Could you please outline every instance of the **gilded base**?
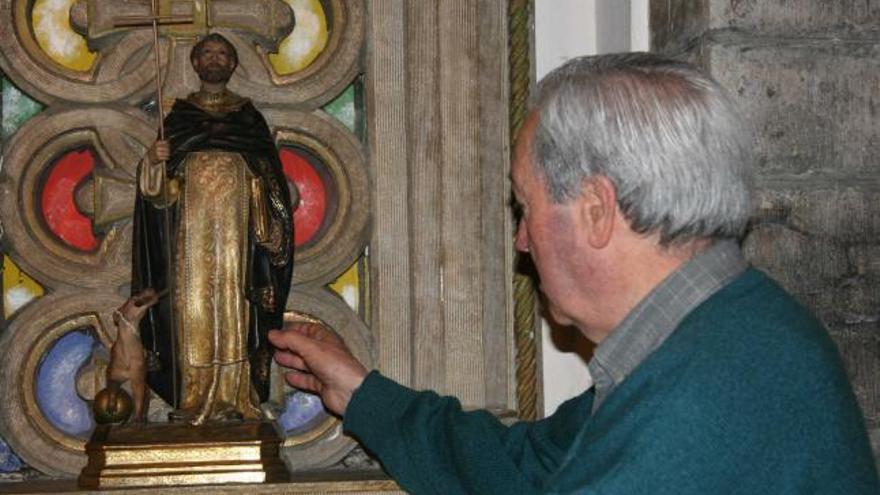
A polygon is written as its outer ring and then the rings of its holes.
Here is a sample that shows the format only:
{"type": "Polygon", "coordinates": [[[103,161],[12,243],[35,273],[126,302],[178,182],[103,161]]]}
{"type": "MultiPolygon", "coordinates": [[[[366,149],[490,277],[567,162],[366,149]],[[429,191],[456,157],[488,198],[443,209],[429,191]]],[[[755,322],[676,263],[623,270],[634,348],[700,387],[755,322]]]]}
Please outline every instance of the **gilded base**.
{"type": "Polygon", "coordinates": [[[237,423],[213,423],[197,427],[184,424],[153,424],[141,426],[120,426],[106,425],[98,426],[86,446],[88,462],[78,478],[79,486],[85,488],[116,488],[121,487],[281,482],[289,481],[289,475],[279,455],[280,437],[271,423],[250,421],[237,423]]]}

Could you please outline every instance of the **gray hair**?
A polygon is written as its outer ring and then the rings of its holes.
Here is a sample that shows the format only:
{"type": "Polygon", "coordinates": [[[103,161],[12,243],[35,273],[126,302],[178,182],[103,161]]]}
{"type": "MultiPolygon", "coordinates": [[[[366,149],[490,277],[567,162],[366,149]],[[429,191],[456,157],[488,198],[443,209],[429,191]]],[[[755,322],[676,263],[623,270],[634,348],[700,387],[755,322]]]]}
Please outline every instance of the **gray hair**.
{"type": "Polygon", "coordinates": [[[539,119],[532,144],[532,158],[552,200],[558,204],[579,197],[584,180],[595,175],[605,175],[616,187],[618,205],[633,230],[640,233],[659,233],[662,246],[699,238],[736,238],[742,235],[750,212],[749,197],[750,135],[729,97],[717,82],[689,64],[645,53],[631,53],[577,58],[554,70],[539,83],[533,103],[539,119]]]}

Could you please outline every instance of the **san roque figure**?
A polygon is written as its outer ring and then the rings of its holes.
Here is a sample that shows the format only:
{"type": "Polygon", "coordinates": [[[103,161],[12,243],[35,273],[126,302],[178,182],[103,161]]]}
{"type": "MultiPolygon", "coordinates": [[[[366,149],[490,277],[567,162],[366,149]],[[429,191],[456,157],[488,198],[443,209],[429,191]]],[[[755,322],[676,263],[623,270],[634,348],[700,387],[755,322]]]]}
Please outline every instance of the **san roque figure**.
{"type": "Polygon", "coordinates": [[[266,336],[269,329],[280,327],[292,276],[292,206],[299,199],[295,187],[288,187],[268,124],[250,100],[229,91],[226,85],[237,66],[236,48],[224,37],[213,32],[193,47],[190,60],[201,81],[200,90],[176,101],[164,121],[165,139],[157,139],[139,165],[138,187],[135,206],[132,295],[150,287],[162,296],[140,322],[140,333],[147,357],[147,381],[152,390],[175,408],[170,419],[197,425],[212,421],[261,418],[260,402],[268,398],[271,352],[266,336]]]}

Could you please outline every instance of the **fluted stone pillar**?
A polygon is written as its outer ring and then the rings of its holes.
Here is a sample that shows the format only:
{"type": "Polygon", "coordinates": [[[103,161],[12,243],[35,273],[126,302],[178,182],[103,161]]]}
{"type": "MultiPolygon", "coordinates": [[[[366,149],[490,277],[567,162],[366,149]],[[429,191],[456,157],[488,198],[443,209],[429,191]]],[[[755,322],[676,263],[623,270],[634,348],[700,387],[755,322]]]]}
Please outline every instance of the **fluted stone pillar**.
{"type": "Polygon", "coordinates": [[[512,228],[508,210],[509,135],[508,130],[506,1],[445,0],[441,1],[374,0],[368,2],[368,43],[365,66],[368,150],[374,185],[373,237],[370,244],[371,276],[371,322],[379,367],[386,375],[418,389],[428,388],[458,396],[466,407],[487,407],[501,413],[515,410],[511,302],[512,228]]]}

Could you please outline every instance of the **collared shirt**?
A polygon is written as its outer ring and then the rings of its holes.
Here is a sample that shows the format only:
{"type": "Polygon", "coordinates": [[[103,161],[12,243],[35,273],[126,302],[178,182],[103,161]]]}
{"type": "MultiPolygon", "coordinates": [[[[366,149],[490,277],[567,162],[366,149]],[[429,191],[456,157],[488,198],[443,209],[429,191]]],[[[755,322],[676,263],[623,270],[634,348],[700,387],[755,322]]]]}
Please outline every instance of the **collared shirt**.
{"type": "Polygon", "coordinates": [[[594,382],[595,392],[592,409],[594,413],[615,388],[640,364],[669,337],[687,315],[704,301],[742,273],[748,266],[736,242],[729,240],[718,241],[700,253],[666,278],[639,303],[595,350],[588,367],[594,382]]]}

